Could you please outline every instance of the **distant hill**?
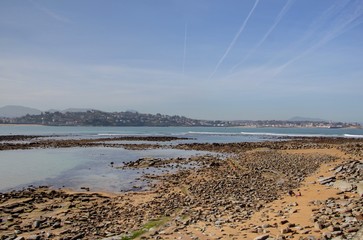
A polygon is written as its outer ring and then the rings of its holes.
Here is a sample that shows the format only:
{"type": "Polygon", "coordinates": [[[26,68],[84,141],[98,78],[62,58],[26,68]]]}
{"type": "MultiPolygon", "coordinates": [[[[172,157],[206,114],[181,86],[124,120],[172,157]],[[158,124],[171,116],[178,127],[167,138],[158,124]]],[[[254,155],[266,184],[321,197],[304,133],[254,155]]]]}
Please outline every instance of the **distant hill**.
{"type": "Polygon", "coordinates": [[[327,122],[326,120],[318,118],[314,118],[304,117],[297,116],[290,118],[289,121],[302,121],[317,122],[327,122]]]}
{"type": "Polygon", "coordinates": [[[1,107],[0,110],[0,117],[5,117],[9,118],[20,117],[27,115],[27,114],[32,115],[36,115],[41,114],[42,111],[34,108],[31,108],[22,106],[10,105],[6,105],[8,106],[1,107]]]}
{"type": "Polygon", "coordinates": [[[52,126],[216,126],[221,122],[217,121],[211,121],[197,120],[175,115],[173,116],[158,114],[147,114],[135,112],[103,112],[98,110],[94,110],[79,112],[80,111],[74,112],[67,110],[64,112],[59,111],[51,112],[47,111],[37,115],[28,115],[11,119],[6,119],[2,120],[2,123],[20,124],[38,124],[52,126]]]}
{"type": "Polygon", "coordinates": [[[49,112],[52,113],[59,112],[64,113],[68,112],[72,113],[77,112],[85,112],[93,110],[94,110],[96,109],[86,108],[68,108],[63,110],[55,109],[50,109],[45,112],[49,112]]]}
{"type": "Polygon", "coordinates": [[[71,112],[69,113],[81,112],[85,112],[94,110],[96,109],[86,108],[68,108],[66,109],[61,111],[62,113],[71,112]]]}

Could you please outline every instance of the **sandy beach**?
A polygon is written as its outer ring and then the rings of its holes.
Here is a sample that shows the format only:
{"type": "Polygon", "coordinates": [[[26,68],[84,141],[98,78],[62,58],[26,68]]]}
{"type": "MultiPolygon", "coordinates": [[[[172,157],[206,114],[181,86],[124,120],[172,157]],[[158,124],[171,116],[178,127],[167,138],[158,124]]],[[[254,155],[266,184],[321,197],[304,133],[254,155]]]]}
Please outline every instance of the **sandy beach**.
{"type": "MultiPolygon", "coordinates": [[[[145,191],[120,193],[90,192],[86,188],[77,192],[73,190],[44,187],[30,188],[1,194],[0,207],[0,239],[256,239],[353,239],[363,224],[362,192],[363,170],[363,141],[358,139],[330,138],[306,138],[281,141],[251,143],[215,144],[180,144],[173,147],[180,149],[200,149],[224,154],[222,156],[201,156],[190,159],[167,159],[163,162],[158,159],[141,159],[136,163],[117,167],[142,169],[155,165],[160,168],[183,162],[195,166],[159,175],[145,175],[144,178],[150,181],[150,188],[145,191]]],[[[95,142],[83,140],[59,143],[59,147],[85,146],[92,147],[95,142]]],[[[47,147],[47,144],[35,144],[27,147],[47,147]]],[[[58,145],[54,142],[48,143],[53,147],[58,145]]],[[[144,145],[145,148],[161,146],[144,145]]],[[[14,150],[22,147],[12,145],[14,150]]]]}

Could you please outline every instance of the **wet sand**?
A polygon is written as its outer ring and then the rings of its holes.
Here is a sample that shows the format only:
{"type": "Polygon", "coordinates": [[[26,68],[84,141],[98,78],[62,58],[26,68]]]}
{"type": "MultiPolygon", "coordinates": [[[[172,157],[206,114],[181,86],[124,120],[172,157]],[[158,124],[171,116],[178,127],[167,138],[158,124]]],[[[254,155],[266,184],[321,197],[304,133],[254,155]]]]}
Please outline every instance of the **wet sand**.
{"type": "MultiPolygon", "coordinates": [[[[94,193],[85,191],[55,190],[47,188],[33,188],[1,194],[0,207],[0,235],[2,240],[12,236],[27,239],[166,239],[331,239],[336,236],[342,239],[352,239],[354,235],[363,225],[363,216],[362,199],[358,194],[358,183],[363,180],[363,144],[361,140],[353,139],[318,139],[314,138],[272,142],[229,144],[181,144],[173,147],[180,149],[188,149],[212,151],[230,154],[225,158],[200,156],[192,159],[197,168],[183,169],[161,175],[147,175],[143,177],[152,181],[150,190],[141,192],[115,193],[94,193]],[[334,188],[334,183],[344,181],[351,186],[343,190],[334,188]],[[300,191],[302,196],[288,196],[291,190],[296,193],[300,191]],[[330,180],[320,181],[325,176],[335,176],[330,180]]],[[[154,161],[147,159],[129,167],[145,168],[154,161]]],[[[158,167],[164,167],[161,161],[157,160],[158,167]]],[[[172,163],[170,159],[165,165],[172,163]]]]}

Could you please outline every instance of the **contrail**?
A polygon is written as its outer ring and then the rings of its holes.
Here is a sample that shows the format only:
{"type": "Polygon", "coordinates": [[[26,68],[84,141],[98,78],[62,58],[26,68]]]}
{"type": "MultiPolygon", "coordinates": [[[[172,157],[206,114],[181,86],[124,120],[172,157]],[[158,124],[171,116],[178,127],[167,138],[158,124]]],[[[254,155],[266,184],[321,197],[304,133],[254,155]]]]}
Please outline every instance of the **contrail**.
{"type": "MultiPolygon", "coordinates": [[[[288,52],[293,50],[291,49],[295,49],[308,40],[312,37],[318,35],[318,30],[323,28],[327,21],[333,17],[336,17],[346,6],[350,0],[337,0],[336,2],[327,9],[316,19],[311,23],[309,27],[307,32],[298,40],[288,47],[291,50],[285,49],[281,51],[280,52],[279,56],[277,55],[262,66],[260,66],[260,69],[263,69],[272,64],[283,55],[284,55],[283,52],[288,52]]],[[[236,67],[235,65],[234,70],[236,67]]]]}
{"type": "Polygon", "coordinates": [[[276,73],[277,75],[281,72],[289,65],[299,60],[308,54],[323,46],[328,42],[339,36],[348,30],[353,28],[363,23],[363,18],[362,20],[363,12],[363,1],[361,0],[357,6],[353,6],[351,11],[343,13],[339,15],[335,24],[332,29],[325,34],[318,42],[310,47],[300,54],[291,59],[284,64],[279,67],[276,73]]]}
{"type": "Polygon", "coordinates": [[[259,2],[259,0],[256,0],[254,5],[247,16],[239,30],[226,50],[224,54],[219,61],[216,66],[214,70],[210,76],[209,79],[211,79],[217,71],[219,67],[224,60],[227,56],[235,44],[238,38],[245,28],[246,25],[250,17],[253,13],[255,9],[259,2]]]}
{"type": "Polygon", "coordinates": [[[344,0],[338,0],[337,2],[330,7],[317,19],[310,25],[309,29],[310,29],[300,40],[295,43],[295,46],[300,44],[308,39],[315,34],[317,30],[323,26],[329,18],[333,17],[336,15],[346,7],[350,0],[342,1],[344,0]]]}
{"type": "Polygon", "coordinates": [[[184,42],[183,60],[182,68],[182,72],[183,76],[185,72],[185,68],[186,54],[187,38],[187,29],[188,31],[187,26],[188,28],[187,23],[185,23],[184,42]]]}
{"type": "Polygon", "coordinates": [[[273,24],[262,38],[255,46],[255,47],[250,50],[239,63],[232,67],[233,68],[229,71],[233,71],[247,60],[251,55],[254,52],[261,46],[268,37],[274,30],[294,2],[296,0],[288,0],[274,21],[274,23],[273,24]]]}
{"type": "Polygon", "coordinates": [[[43,12],[47,15],[56,20],[65,23],[69,23],[72,22],[68,19],[58,14],[43,6],[37,3],[32,0],[27,0],[34,6],[39,10],[43,12]]]}

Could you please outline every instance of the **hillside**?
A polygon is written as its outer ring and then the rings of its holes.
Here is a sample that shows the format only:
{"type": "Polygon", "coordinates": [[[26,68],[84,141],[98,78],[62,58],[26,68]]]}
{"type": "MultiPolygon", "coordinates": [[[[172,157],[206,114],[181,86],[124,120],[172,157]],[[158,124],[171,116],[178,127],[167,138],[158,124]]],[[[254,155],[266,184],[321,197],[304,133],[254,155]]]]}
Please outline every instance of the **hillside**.
{"type": "Polygon", "coordinates": [[[41,114],[42,111],[41,111],[37,109],[28,107],[12,105],[6,105],[8,106],[1,107],[0,110],[0,117],[12,118],[25,116],[25,115],[29,114],[30,115],[36,115],[41,114]]]}
{"type": "Polygon", "coordinates": [[[37,124],[55,126],[212,126],[219,123],[217,121],[207,121],[191,119],[181,116],[173,116],[158,114],[147,114],[135,112],[115,112],[111,113],[94,110],[83,112],[46,112],[35,115],[28,115],[16,118],[3,120],[3,123],[24,124],[37,124]]]}

